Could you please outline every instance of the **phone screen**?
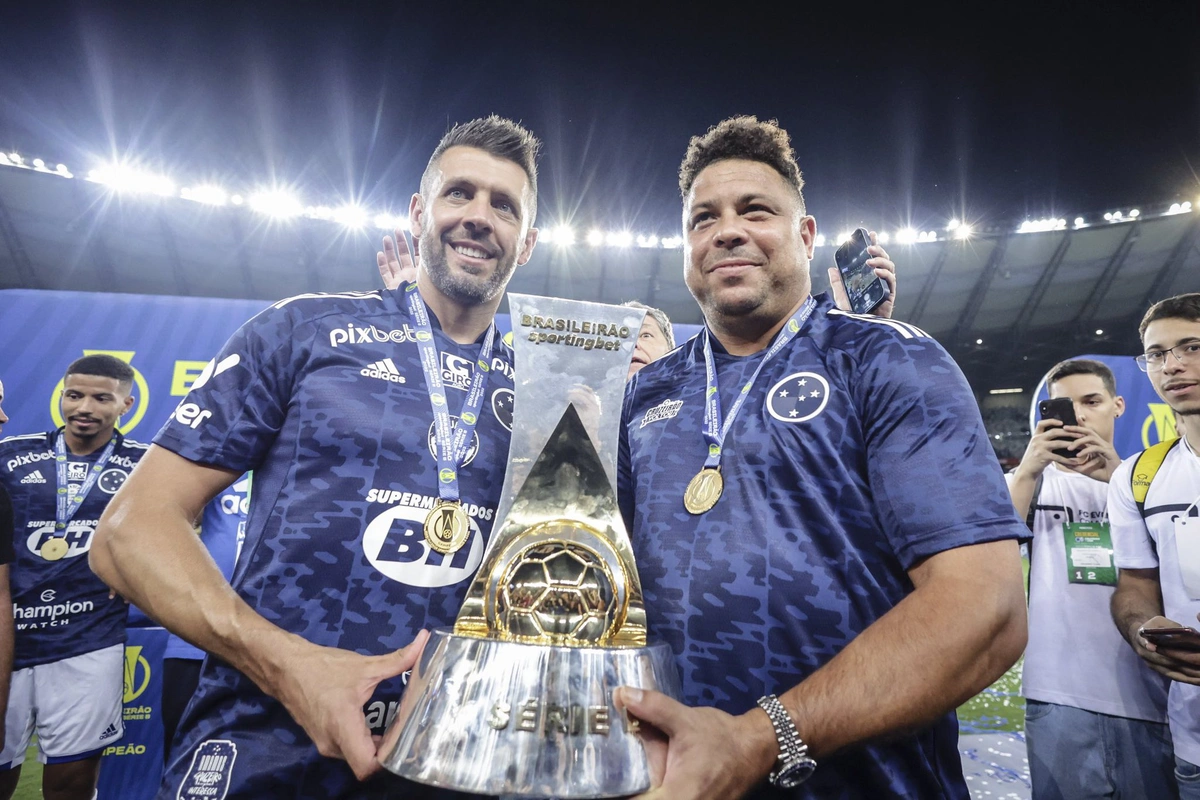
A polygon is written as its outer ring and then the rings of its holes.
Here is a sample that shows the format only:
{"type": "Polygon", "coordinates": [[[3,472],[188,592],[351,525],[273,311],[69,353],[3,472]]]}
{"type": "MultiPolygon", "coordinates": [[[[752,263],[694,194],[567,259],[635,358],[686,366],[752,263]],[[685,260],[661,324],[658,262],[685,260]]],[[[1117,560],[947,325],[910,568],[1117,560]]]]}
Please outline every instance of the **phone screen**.
{"type": "Polygon", "coordinates": [[[874,269],[866,264],[871,257],[867,250],[870,243],[867,232],[860,227],[852,235],[849,240],[841,245],[834,256],[853,311],[857,313],[867,313],[880,303],[887,297],[888,291],[886,284],[874,273],[874,269]]]}

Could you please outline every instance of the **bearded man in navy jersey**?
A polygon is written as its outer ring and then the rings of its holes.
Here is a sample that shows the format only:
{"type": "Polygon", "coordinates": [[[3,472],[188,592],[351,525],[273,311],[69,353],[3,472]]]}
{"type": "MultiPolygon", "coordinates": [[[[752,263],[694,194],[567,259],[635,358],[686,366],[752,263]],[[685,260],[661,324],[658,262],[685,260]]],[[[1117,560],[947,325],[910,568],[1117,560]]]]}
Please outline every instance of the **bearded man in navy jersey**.
{"type": "Polygon", "coordinates": [[[971,392],[956,365],[936,342],[909,324],[840,312],[828,297],[810,297],[815,222],[805,211],[800,174],[785,130],[742,116],[727,120],[692,142],[679,174],[684,203],[685,277],[706,318],[704,332],[632,377],[624,408],[618,493],[641,573],[650,630],[673,645],[682,679],[684,705],[653,692],[620,688],[617,701],[652,727],[653,758],[666,774],[646,798],[968,798],[957,750],[956,705],[983,689],[1017,660],[1026,641],[1024,594],[1016,539],[1023,534],[971,392]]]}
{"type": "Polygon", "coordinates": [[[495,333],[494,313],[514,268],[528,261],[535,243],[537,139],[514,122],[491,116],[452,128],[434,151],[409,211],[420,254],[416,279],[393,290],[295,297],[278,303],[243,326],[195,383],[101,523],[91,565],[110,585],[168,628],[209,653],[197,691],[181,723],[159,798],[423,798],[446,797],[441,791],[378,775],[376,746],[402,692],[401,674],[410,668],[425,639],[425,627],[452,625],[488,541],[502,484],[512,421],[512,352],[495,333]],[[255,482],[245,541],[230,588],[190,527],[206,503],[251,468],[255,482]],[[430,520],[457,519],[453,531],[430,520]]]}

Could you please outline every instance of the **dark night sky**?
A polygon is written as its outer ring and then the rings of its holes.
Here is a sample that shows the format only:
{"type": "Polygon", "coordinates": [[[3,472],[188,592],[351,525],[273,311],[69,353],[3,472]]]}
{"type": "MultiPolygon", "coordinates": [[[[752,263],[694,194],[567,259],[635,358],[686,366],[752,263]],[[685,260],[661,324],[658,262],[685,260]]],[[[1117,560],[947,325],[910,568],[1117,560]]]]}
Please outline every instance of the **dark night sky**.
{"type": "Polygon", "coordinates": [[[275,178],[296,185],[306,202],[330,204],[355,196],[375,210],[404,210],[429,152],[449,123],[493,112],[521,119],[543,138],[541,225],[573,215],[574,224],[673,234],[680,218],[675,173],[689,136],[736,112],[777,118],[790,130],[807,180],[808,205],[826,233],[862,221],[881,228],[942,226],[951,214],[997,226],[1050,213],[1060,216],[1183,199],[1200,195],[1200,4],[1190,0],[1129,10],[1116,3],[896,5],[877,15],[852,2],[824,4],[729,2],[702,14],[699,2],[669,8],[651,3],[203,3],[23,4],[0,12],[0,147],[67,164],[78,173],[107,155],[133,155],[186,184],[216,178],[235,191],[275,178]]]}

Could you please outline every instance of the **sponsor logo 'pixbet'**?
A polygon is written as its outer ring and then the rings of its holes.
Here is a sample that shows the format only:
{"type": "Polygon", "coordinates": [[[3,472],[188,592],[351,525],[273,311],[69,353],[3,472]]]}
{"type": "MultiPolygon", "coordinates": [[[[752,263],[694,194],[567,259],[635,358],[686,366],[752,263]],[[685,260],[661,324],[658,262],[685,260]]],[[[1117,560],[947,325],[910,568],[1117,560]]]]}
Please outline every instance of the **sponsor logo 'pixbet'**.
{"type": "Polygon", "coordinates": [[[44,452],[38,452],[18,455],[6,462],[7,471],[12,472],[15,468],[46,460],[51,460],[54,456],[52,451],[48,450],[44,452]]]}
{"type": "Polygon", "coordinates": [[[407,324],[396,330],[380,330],[372,325],[365,326],[349,323],[343,328],[335,328],[330,331],[329,337],[330,345],[336,349],[339,345],[352,344],[393,343],[416,342],[415,331],[407,324]]]}

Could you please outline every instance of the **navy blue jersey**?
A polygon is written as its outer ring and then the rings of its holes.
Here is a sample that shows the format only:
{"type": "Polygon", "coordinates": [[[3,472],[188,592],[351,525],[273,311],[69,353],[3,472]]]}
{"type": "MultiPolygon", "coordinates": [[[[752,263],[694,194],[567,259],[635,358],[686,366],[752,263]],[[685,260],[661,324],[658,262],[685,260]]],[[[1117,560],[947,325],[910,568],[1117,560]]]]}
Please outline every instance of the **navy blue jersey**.
{"type": "MultiPolygon", "coordinates": [[[[496,342],[484,402],[465,465],[458,471],[463,504],[471,519],[471,536],[459,552],[444,557],[426,545],[421,525],[438,497],[437,462],[432,453],[433,415],[415,340],[416,329],[403,304],[403,287],[395,291],[300,296],[278,303],[243,325],[206,369],[157,436],[156,443],[192,461],[255,475],[245,542],[231,582],[241,597],[265,619],[314,643],[377,655],[408,645],[420,628],[452,625],[485,548],[502,488],[512,420],[512,351],[496,342]]],[[[213,770],[197,773],[199,763],[228,766],[229,797],[358,797],[353,775],[342,762],[322,758],[279,703],[265,696],[246,677],[210,658],[176,740],[162,797],[201,798],[213,770]]],[[[450,414],[457,420],[481,344],[458,345],[433,322],[450,414]]],[[[403,684],[398,678],[381,684],[364,709],[373,732],[381,733],[397,706],[403,684]]]]}
{"type": "MultiPolygon", "coordinates": [[[[146,451],[147,445],[123,438],[118,432],[118,443],[111,458],[66,529],[67,555],[59,561],[48,561],[40,555],[40,547],[54,535],[56,516],[56,465],[53,447],[59,431],[11,437],[0,442],[0,477],[10,497],[13,509],[15,558],[10,575],[16,632],[14,670],[57,661],[124,642],[127,608],[122,598],[109,598],[109,588],[89,569],[87,555],[100,517],[107,504],[146,451]]],[[[67,455],[68,491],[73,493],[83,484],[90,470],[103,453],[103,448],[87,456],[67,455]]]]}
{"type": "MultiPolygon", "coordinates": [[[[906,571],[923,558],[947,549],[1022,535],[971,391],[954,362],[936,342],[910,325],[843,314],[823,296],[803,331],[763,369],[723,446],[724,493],[711,511],[697,517],[684,510],[684,487],[703,466],[708,448],[702,435],[706,384],[702,339],[698,337],[637,373],[626,396],[620,452],[619,496],[635,550],[651,633],[668,641],[677,656],[685,702],[742,714],[763,694],[780,694],[805,679],[914,589],[906,571]]],[[[968,797],[957,751],[957,719],[950,713],[932,727],[906,739],[858,747],[822,762],[810,782],[790,793],[765,788],[753,797],[902,798],[968,797]]],[[[734,357],[712,339],[723,410],[729,408],[764,356],[734,357]]]]}

